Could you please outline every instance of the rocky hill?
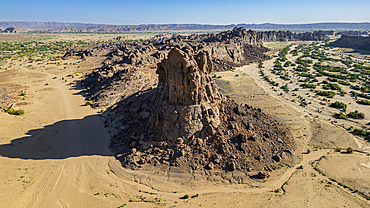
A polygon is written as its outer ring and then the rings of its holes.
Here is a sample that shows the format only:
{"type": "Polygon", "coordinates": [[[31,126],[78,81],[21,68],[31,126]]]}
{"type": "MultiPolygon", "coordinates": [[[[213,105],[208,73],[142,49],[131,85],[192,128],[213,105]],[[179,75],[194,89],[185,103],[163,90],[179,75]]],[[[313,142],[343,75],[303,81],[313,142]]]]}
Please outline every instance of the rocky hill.
{"type": "Polygon", "coordinates": [[[0,33],[18,33],[27,32],[27,29],[26,29],[19,27],[11,27],[4,29],[5,30],[0,29],[0,33]]]}
{"type": "Polygon", "coordinates": [[[363,50],[370,51],[370,37],[368,36],[366,37],[358,36],[342,35],[341,38],[330,44],[331,46],[340,47],[350,48],[363,50]]]}
{"type": "Polygon", "coordinates": [[[335,36],[341,35],[345,35],[360,36],[365,36],[369,35],[369,32],[367,31],[352,31],[354,30],[348,31],[335,31],[332,30],[328,31],[323,31],[328,35],[337,35],[335,36]]]}
{"type": "MultiPolygon", "coordinates": [[[[281,167],[290,155],[294,154],[292,140],[289,134],[279,122],[269,117],[260,110],[250,106],[237,104],[220,93],[212,78],[213,63],[210,52],[206,50],[195,50],[190,45],[186,45],[180,49],[176,48],[171,49],[167,57],[159,63],[156,71],[159,76],[158,84],[156,88],[129,97],[114,105],[110,112],[121,117],[121,130],[111,141],[110,148],[114,151],[124,167],[135,169],[148,164],[159,166],[164,165],[180,167],[191,170],[219,169],[230,170],[264,170],[270,171],[281,167]]],[[[260,176],[265,177],[265,173],[260,176]]]]}
{"type": "Polygon", "coordinates": [[[145,71],[156,69],[158,63],[166,57],[169,51],[173,48],[180,48],[189,47],[196,51],[204,50],[208,52],[213,63],[213,70],[218,71],[229,70],[236,66],[259,60],[269,58],[263,53],[269,50],[262,45],[262,44],[255,31],[250,30],[248,31],[244,28],[234,28],[236,29],[215,34],[214,33],[198,35],[195,34],[187,36],[175,34],[170,37],[158,37],[148,41],[105,43],[93,48],[70,48],[63,58],[67,58],[75,56],[82,58],[82,59],[97,55],[103,51],[107,54],[102,67],[95,70],[93,74],[84,81],[86,86],[94,85],[95,86],[91,91],[91,98],[94,102],[94,107],[107,107],[122,97],[126,97],[134,92],[130,87],[123,87],[133,85],[129,83],[138,82],[135,89],[144,90],[151,87],[155,87],[156,83],[151,82],[149,78],[150,74],[146,73],[141,74],[137,71],[145,71]],[[122,80],[127,80],[126,84],[122,84],[122,80]],[[111,90],[107,90],[107,86],[111,86],[111,90]],[[148,79],[141,79],[146,76],[148,79]]]}
{"type": "MultiPolygon", "coordinates": [[[[264,47],[258,32],[241,28],[234,28],[233,30],[217,33],[184,35],[174,34],[170,37],[162,36],[158,36],[151,40],[144,41],[105,43],[92,48],[77,48],[71,47],[63,58],[66,59],[72,56],[77,56],[83,59],[100,54],[102,51],[106,51],[107,55],[102,67],[96,69],[92,75],[85,80],[87,86],[94,85],[95,87],[90,91],[91,98],[94,102],[94,107],[106,107],[111,105],[123,97],[127,97],[137,90],[144,90],[155,87],[156,83],[149,73],[141,73],[138,71],[146,71],[156,69],[158,63],[165,58],[169,51],[173,48],[179,48],[190,47],[196,51],[204,50],[208,52],[213,63],[213,71],[220,71],[229,70],[234,67],[247,64],[251,61],[256,61],[269,58],[264,53],[269,50],[264,47]],[[122,80],[126,80],[123,84],[122,80]],[[134,86],[132,84],[137,82],[134,86]]],[[[298,36],[293,33],[274,32],[272,36],[266,36],[269,41],[295,40],[304,36],[298,36]],[[289,34],[285,36],[282,35],[289,34]]],[[[327,37],[320,34],[316,36],[312,35],[307,37],[314,40],[327,37]]]]}
{"type": "Polygon", "coordinates": [[[313,41],[324,40],[328,40],[329,38],[325,32],[321,31],[310,32],[300,33],[295,33],[288,31],[267,31],[263,32],[257,32],[257,35],[260,40],[264,42],[285,41],[313,41]]]}

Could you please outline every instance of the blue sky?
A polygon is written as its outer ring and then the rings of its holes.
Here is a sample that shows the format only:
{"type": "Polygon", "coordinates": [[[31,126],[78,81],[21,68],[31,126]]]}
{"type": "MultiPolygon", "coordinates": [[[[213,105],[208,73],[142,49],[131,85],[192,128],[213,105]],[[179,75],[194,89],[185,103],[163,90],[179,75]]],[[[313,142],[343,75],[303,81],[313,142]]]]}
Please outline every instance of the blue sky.
{"type": "Polygon", "coordinates": [[[128,25],[149,24],[187,23],[210,24],[266,23],[306,23],[329,22],[370,22],[370,0],[304,0],[287,0],[283,1],[263,0],[257,1],[243,0],[231,0],[227,1],[213,0],[188,0],[184,1],[172,0],[159,0],[155,1],[143,0],[134,0],[130,1],[122,0],[57,0],[0,0],[0,21],[34,21],[45,22],[49,21],[62,22],[74,22],[128,25]]]}

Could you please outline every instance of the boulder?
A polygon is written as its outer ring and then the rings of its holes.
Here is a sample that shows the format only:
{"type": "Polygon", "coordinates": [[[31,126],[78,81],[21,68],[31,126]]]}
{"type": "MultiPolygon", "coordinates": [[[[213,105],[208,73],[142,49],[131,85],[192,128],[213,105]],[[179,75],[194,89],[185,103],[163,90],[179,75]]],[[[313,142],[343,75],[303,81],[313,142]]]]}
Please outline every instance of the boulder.
{"type": "Polygon", "coordinates": [[[265,179],[269,177],[269,174],[267,172],[261,171],[259,173],[258,171],[257,177],[260,179],[265,179]]]}

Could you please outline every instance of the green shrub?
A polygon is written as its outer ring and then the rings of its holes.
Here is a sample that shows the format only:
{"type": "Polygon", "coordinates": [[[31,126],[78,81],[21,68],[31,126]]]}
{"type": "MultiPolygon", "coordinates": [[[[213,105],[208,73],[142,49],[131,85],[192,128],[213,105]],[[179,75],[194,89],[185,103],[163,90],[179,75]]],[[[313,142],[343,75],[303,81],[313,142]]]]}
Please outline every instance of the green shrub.
{"type": "Polygon", "coordinates": [[[287,94],[289,91],[287,84],[281,87],[287,94]]]}
{"type": "Polygon", "coordinates": [[[304,88],[310,88],[315,89],[316,87],[316,85],[314,84],[309,84],[305,83],[307,84],[301,84],[300,86],[304,88]]]}
{"type": "Polygon", "coordinates": [[[364,119],[365,117],[364,113],[358,112],[357,110],[353,112],[351,112],[348,114],[347,115],[348,117],[356,119],[364,119]]]}
{"type": "Polygon", "coordinates": [[[358,100],[357,103],[366,105],[370,105],[370,101],[368,100],[358,100]]]}
{"type": "Polygon", "coordinates": [[[353,149],[350,147],[347,148],[347,153],[353,153],[353,149]]]}
{"type": "Polygon", "coordinates": [[[197,194],[196,194],[190,198],[194,198],[199,196],[198,192],[197,194]]]}
{"type": "Polygon", "coordinates": [[[293,62],[288,61],[287,60],[283,66],[285,67],[289,67],[292,63],[293,62]]]}
{"type": "Polygon", "coordinates": [[[331,91],[320,91],[316,93],[318,94],[318,95],[330,97],[331,98],[335,96],[337,94],[335,92],[331,91]]]}
{"type": "Polygon", "coordinates": [[[347,105],[342,102],[340,102],[336,101],[336,102],[330,104],[330,106],[335,108],[346,109],[347,107],[347,105]]]}
{"type": "Polygon", "coordinates": [[[92,105],[94,103],[90,100],[86,102],[85,105],[92,105]]]}
{"type": "Polygon", "coordinates": [[[189,199],[189,195],[187,194],[186,194],[180,199],[189,199]]]}
{"type": "Polygon", "coordinates": [[[335,113],[335,117],[339,119],[347,119],[347,117],[344,113],[340,112],[341,113],[335,113]]]}
{"type": "Polygon", "coordinates": [[[8,114],[13,115],[21,115],[25,114],[25,111],[21,109],[17,110],[14,110],[10,108],[9,107],[6,111],[8,114]]]}
{"type": "Polygon", "coordinates": [[[359,129],[354,129],[354,132],[356,135],[365,136],[369,135],[369,132],[365,131],[367,130],[359,129]]]}

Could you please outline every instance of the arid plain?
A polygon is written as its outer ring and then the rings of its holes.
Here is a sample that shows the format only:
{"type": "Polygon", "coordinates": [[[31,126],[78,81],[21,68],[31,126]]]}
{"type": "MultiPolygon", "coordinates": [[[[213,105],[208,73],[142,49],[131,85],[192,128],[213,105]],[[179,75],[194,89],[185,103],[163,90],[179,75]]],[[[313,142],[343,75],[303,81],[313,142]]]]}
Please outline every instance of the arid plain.
{"type": "MultiPolygon", "coordinates": [[[[370,113],[368,106],[359,104],[351,94],[349,85],[340,85],[343,96],[339,95],[338,89],[335,96],[330,98],[318,95],[318,92],[299,86],[312,81],[320,92],[328,76],[317,77],[317,82],[310,75],[317,74],[313,65],[319,61],[309,57],[301,58],[310,62],[304,71],[296,73],[293,66],[286,66],[284,73],[274,70],[276,60],[287,45],[286,61],[293,63],[308,50],[315,50],[334,59],[357,62],[364,62],[363,66],[370,67],[368,55],[350,53],[340,48],[330,48],[323,42],[282,42],[264,43],[270,50],[271,59],[258,63],[253,63],[224,72],[215,72],[215,79],[224,93],[237,102],[261,108],[267,113],[289,127],[297,147],[292,165],[271,172],[271,176],[265,180],[252,177],[255,173],[228,173],[215,171],[210,179],[201,174],[185,172],[174,173],[164,169],[130,170],[122,168],[108,148],[111,136],[115,133],[115,129],[109,126],[104,127],[109,117],[102,109],[91,108],[86,102],[80,81],[94,69],[100,66],[103,59],[98,57],[89,57],[85,59],[61,59],[66,50],[56,41],[113,41],[113,37],[124,36],[128,39],[146,39],[156,34],[149,33],[131,34],[98,34],[82,35],[64,34],[0,35],[0,41],[34,41],[31,47],[36,47],[38,43],[55,44],[56,49],[43,57],[39,55],[11,58],[0,61],[0,93],[2,105],[13,104],[14,110],[21,109],[25,111],[25,115],[11,115],[5,112],[0,112],[0,207],[83,207],[283,207],[368,207],[370,194],[370,145],[364,138],[356,135],[353,129],[367,129],[370,113]],[[346,113],[357,111],[366,114],[364,119],[338,119],[333,115],[341,110],[329,106],[336,101],[347,104],[346,113]],[[242,183],[233,180],[237,174],[242,183]],[[277,82],[279,86],[271,85],[271,80],[277,82]],[[347,152],[350,146],[354,152],[347,152]],[[292,53],[296,49],[297,56],[292,53]],[[269,83],[264,76],[269,77],[269,83]],[[298,81],[310,77],[305,81],[298,81]]],[[[347,69],[346,62],[334,61],[322,61],[321,65],[329,64],[347,69]]]]}

